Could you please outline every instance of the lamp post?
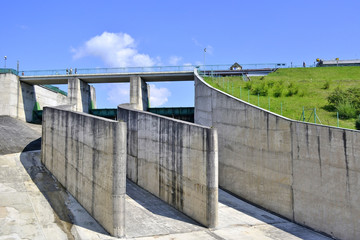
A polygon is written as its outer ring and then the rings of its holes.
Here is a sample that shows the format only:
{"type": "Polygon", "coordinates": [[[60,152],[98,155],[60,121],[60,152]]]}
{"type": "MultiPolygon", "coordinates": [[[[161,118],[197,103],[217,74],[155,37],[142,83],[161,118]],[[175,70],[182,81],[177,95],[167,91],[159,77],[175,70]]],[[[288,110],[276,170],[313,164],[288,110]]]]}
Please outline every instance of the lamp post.
{"type": "Polygon", "coordinates": [[[4,68],[6,68],[6,66],[7,56],[4,56],[5,63],[4,64],[4,68]]]}
{"type": "Polygon", "coordinates": [[[206,48],[204,48],[204,71],[205,69],[205,58],[206,52],[206,48]]]}

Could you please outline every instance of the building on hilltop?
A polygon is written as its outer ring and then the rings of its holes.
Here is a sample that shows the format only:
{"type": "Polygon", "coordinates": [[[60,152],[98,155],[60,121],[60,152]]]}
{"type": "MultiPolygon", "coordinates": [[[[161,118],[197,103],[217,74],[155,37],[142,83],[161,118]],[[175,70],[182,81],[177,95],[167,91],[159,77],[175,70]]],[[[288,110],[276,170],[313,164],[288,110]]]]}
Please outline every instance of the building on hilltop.
{"type": "Polygon", "coordinates": [[[230,70],[242,70],[242,66],[236,62],[230,67],[230,70]]]}
{"type": "Polygon", "coordinates": [[[324,67],[341,66],[360,66],[360,59],[350,60],[340,60],[337,58],[334,60],[328,60],[316,59],[317,63],[316,66],[319,67],[324,67]]]}

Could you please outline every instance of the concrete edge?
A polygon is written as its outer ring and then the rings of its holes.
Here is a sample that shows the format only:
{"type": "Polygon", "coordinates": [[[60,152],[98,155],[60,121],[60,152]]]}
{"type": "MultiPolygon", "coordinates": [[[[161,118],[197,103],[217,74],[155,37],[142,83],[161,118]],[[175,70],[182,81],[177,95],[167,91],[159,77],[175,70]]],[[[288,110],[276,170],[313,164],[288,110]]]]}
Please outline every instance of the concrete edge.
{"type": "Polygon", "coordinates": [[[108,122],[118,122],[118,121],[105,118],[101,117],[86,113],[67,109],[68,106],[74,106],[72,105],[62,105],[60,106],[51,106],[53,107],[47,106],[43,108],[43,111],[46,111],[47,108],[54,109],[58,110],[63,111],[69,112],[81,115],[88,117],[90,117],[94,118],[108,122]]]}
{"type": "Polygon", "coordinates": [[[212,128],[207,130],[207,144],[208,149],[206,167],[207,174],[206,179],[208,187],[207,188],[207,194],[208,198],[207,207],[207,220],[208,224],[207,224],[209,228],[213,228],[217,227],[218,223],[218,140],[217,129],[212,128]],[[213,149],[213,151],[210,150],[213,149]]]}
{"type": "Polygon", "coordinates": [[[189,122],[164,116],[156,114],[157,113],[153,113],[146,111],[138,110],[134,108],[133,108],[131,104],[119,104],[117,108],[128,110],[140,113],[142,113],[157,117],[164,119],[170,120],[172,121],[197,127],[200,127],[206,129],[212,129],[212,127],[210,127],[202,125],[189,122]]]}
{"type": "Polygon", "coordinates": [[[113,235],[116,237],[125,237],[125,205],[126,183],[126,172],[127,150],[127,124],[124,122],[116,122],[118,123],[113,125],[115,134],[114,139],[114,154],[115,156],[113,160],[113,213],[114,211],[113,220],[113,227],[114,225],[113,235]]]}

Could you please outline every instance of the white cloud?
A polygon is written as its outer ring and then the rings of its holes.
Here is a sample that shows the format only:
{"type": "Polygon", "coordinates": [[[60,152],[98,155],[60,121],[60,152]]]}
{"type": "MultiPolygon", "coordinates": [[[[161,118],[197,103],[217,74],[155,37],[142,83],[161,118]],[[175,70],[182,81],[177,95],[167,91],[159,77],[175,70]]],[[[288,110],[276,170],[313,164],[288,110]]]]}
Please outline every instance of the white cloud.
{"type": "Polygon", "coordinates": [[[156,107],[160,106],[164,104],[168,101],[168,97],[172,96],[171,95],[171,92],[166,88],[157,88],[154,84],[150,84],[150,106],[152,107],[156,107]]]}
{"type": "Polygon", "coordinates": [[[182,59],[182,57],[175,56],[171,56],[169,60],[170,65],[178,65],[179,63],[182,59]]]}
{"type": "Polygon", "coordinates": [[[77,49],[73,48],[72,51],[74,53],[73,58],[78,59],[85,57],[90,56],[100,57],[109,67],[118,67],[141,66],[152,66],[156,64],[156,60],[152,58],[148,55],[139,53],[136,47],[135,41],[129,34],[123,33],[113,33],[105,32],[100,35],[95,36],[87,41],[82,46],[77,49]]]}
{"type": "Polygon", "coordinates": [[[110,103],[118,105],[118,104],[125,103],[129,103],[130,101],[130,97],[129,84],[111,84],[111,88],[107,91],[107,101],[111,102],[110,103]]]}

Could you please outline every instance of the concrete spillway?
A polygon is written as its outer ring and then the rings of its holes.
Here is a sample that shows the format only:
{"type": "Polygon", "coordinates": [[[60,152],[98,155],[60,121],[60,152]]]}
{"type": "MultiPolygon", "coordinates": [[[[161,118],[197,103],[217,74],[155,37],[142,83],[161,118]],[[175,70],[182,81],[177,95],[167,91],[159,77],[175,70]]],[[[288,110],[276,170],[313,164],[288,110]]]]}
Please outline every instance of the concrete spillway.
{"type": "MultiPolygon", "coordinates": [[[[220,187],[287,218],[337,237],[353,239],[360,235],[357,227],[359,222],[356,200],[358,196],[358,170],[356,162],[358,154],[358,132],[354,131],[296,122],[271,113],[237,99],[207,85],[195,71],[192,76],[195,80],[195,125],[188,125],[183,122],[160,118],[144,112],[148,105],[148,89],[145,76],[129,75],[131,90],[127,113],[122,118],[128,124],[110,121],[80,113],[89,111],[89,104],[95,101],[94,93],[87,82],[72,76],[69,80],[69,97],[53,94],[48,98],[48,90],[19,81],[19,77],[7,74],[0,77],[5,86],[1,92],[0,113],[22,119],[30,119],[35,101],[45,105],[70,104],[72,111],[61,110],[48,116],[44,134],[42,161],[66,188],[105,229],[114,235],[131,236],[131,230],[125,233],[127,215],[125,206],[130,195],[125,190],[133,187],[126,183],[125,175],[138,184],[211,229],[199,230],[201,236],[232,238],[220,231],[224,228],[235,227],[227,232],[246,234],[237,226],[243,226],[239,219],[221,208],[223,191],[219,190],[219,202],[216,201],[218,188],[216,182],[218,173],[220,187]],[[219,172],[214,168],[217,164],[217,152],[219,152],[219,172]],[[219,133],[218,138],[210,132],[214,129],[219,133]]],[[[14,186],[15,176],[20,175],[20,182],[25,178],[29,181],[23,171],[28,169],[26,165],[21,166],[26,151],[34,149],[27,144],[40,135],[23,134],[25,140],[15,138],[28,131],[20,127],[11,128],[11,123],[5,122],[2,130],[3,154],[13,153],[10,162],[1,159],[2,169],[0,182],[6,194],[12,191],[25,191],[20,187],[14,186]],[[12,166],[21,167],[11,171],[12,166]]],[[[8,199],[0,203],[3,208],[0,216],[11,217],[7,208],[12,202],[8,199]]],[[[35,181],[32,174],[40,165],[31,159],[35,167],[30,167],[30,181],[35,181]]],[[[141,206],[156,215],[163,215],[159,210],[141,206]]],[[[145,230],[146,234],[156,235],[159,228],[168,231],[156,225],[156,231],[145,230]]],[[[269,223],[279,229],[278,222],[268,222],[261,218],[261,224],[269,223]]],[[[143,224],[145,217],[140,216],[139,221],[143,224]]],[[[288,228],[284,228],[286,233],[293,233],[288,228]]],[[[146,226],[158,221],[152,219],[146,226]]],[[[261,231],[260,236],[270,236],[261,231]]],[[[252,225],[251,221],[246,220],[246,224],[252,225]]],[[[158,220],[163,225],[166,221],[158,220]]]]}
{"type": "MultiPolygon", "coordinates": [[[[40,161],[38,151],[32,152],[0,155],[0,238],[11,239],[85,239],[104,240],[115,239],[108,234],[64,188],[54,178],[51,173],[44,168],[40,161]]],[[[127,217],[126,226],[127,232],[126,239],[213,239],[299,239],[324,240],[328,238],[255,207],[238,199],[223,191],[219,190],[219,228],[208,230],[128,180],[126,195],[127,217]]]]}

